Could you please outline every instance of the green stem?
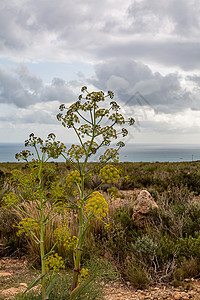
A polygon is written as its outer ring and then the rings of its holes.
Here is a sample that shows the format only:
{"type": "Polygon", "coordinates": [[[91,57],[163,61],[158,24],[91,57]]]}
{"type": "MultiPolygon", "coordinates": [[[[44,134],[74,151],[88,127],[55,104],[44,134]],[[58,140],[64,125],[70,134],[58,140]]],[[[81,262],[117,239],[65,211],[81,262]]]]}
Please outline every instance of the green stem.
{"type": "Polygon", "coordinates": [[[29,217],[33,220],[38,223],[38,220],[37,220],[32,216],[30,214],[26,213],[27,212],[15,205],[12,206],[21,212],[29,217]]]}
{"type": "MultiPolygon", "coordinates": [[[[80,270],[80,264],[82,252],[82,248],[85,237],[86,232],[88,227],[83,225],[83,206],[85,198],[84,197],[84,188],[85,170],[88,159],[91,149],[95,136],[96,117],[95,114],[95,108],[94,106],[93,113],[93,117],[90,109],[91,122],[93,128],[92,137],[88,148],[85,152],[85,158],[81,172],[80,171],[81,180],[80,197],[82,201],[81,202],[79,210],[79,232],[78,236],[79,238],[78,245],[76,249],[75,258],[74,271],[72,284],[71,291],[72,292],[76,289],[78,282],[78,278],[80,270]]],[[[83,144],[78,132],[76,130],[76,133],[81,141],[81,144],[83,144]]]]}
{"type": "Polygon", "coordinates": [[[88,195],[84,197],[84,201],[86,201],[91,194],[95,191],[99,189],[102,184],[103,186],[103,182],[102,182],[88,194],[86,194],[88,195]]]}
{"type": "Polygon", "coordinates": [[[30,230],[30,232],[35,239],[35,241],[38,245],[40,242],[40,241],[34,233],[34,232],[30,230]]]}
{"type": "Polygon", "coordinates": [[[74,129],[78,138],[80,142],[82,147],[83,147],[83,148],[85,152],[85,148],[79,133],[78,132],[75,126],[73,124],[73,129],[74,129]]]}
{"type": "MultiPolygon", "coordinates": [[[[42,169],[42,160],[40,160],[40,162],[38,174],[39,181],[38,186],[39,193],[40,207],[40,251],[41,261],[42,275],[45,275],[46,273],[45,267],[45,263],[44,254],[45,256],[44,249],[44,221],[43,206],[42,187],[41,175],[42,169]]],[[[45,300],[46,284],[46,280],[45,276],[43,276],[41,280],[42,286],[42,300],[45,300]]]]}
{"type": "Polygon", "coordinates": [[[59,215],[57,212],[56,214],[49,219],[48,220],[49,215],[45,218],[43,222],[44,224],[45,225],[46,225],[51,221],[57,216],[59,215]]]}
{"type": "Polygon", "coordinates": [[[81,115],[77,110],[78,115],[83,119],[83,120],[92,125],[92,123],[81,115]]]}
{"type": "MultiPolygon", "coordinates": [[[[74,270],[72,284],[71,289],[71,293],[77,286],[78,282],[78,278],[80,270],[80,264],[82,248],[82,239],[79,239],[77,249],[76,247],[75,259],[74,270]]],[[[78,236],[81,237],[82,235],[82,228],[83,224],[82,213],[83,211],[82,206],[79,210],[79,232],[78,236]]]]}

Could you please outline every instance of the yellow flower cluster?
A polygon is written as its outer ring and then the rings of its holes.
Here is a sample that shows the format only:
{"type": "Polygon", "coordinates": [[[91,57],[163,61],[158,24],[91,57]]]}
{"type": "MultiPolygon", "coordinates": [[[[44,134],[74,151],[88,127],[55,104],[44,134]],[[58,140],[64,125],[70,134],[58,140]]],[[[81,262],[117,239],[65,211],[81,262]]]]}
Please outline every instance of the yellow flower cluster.
{"type": "MultiPolygon", "coordinates": [[[[64,188],[60,182],[57,181],[52,183],[51,193],[52,197],[54,200],[55,201],[62,200],[60,199],[64,200],[66,192],[64,188]]],[[[50,192],[49,189],[48,192],[50,192]]]]}
{"type": "Polygon", "coordinates": [[[29,187],[33,184],[31,183],[36,181],[35,180],[33,173],[29,174],[31,175],[25,174],[21,171],[16,169],[12,171],[11,170],[11,175],[8,179],[9,184],[17,185],[18,186],[23,188],[29,187]]]}
{"type": "Polygon", "coordinates": [[[28,218],[23,218],[25,219],[21,219],[23,220],[19,222],[18,226],[15,227],[18,227],[18,231],[17,235],[19,236],[23,234],[24,232],[27,237],[30,232],[37,232],[35,231],[39,230],[39,226],[38,221],[37,223],[34,219],[28,218]]]}
{"type": "Polygon", "coordinates": [[[106,150],[103,155],[101,155],[99,159],[101,161],[99,162],[103,162],[106,161],[111,160],[115,163],[118,163],[119,161],[119,154],[116,149],[112,148],[110,148],[106,150]]]}
{"type": "Polygon", "coordinates": [[[67,250],[71,249],[75,249],[76,248],[78,244],[78,239],[79,241],[78,237],[74,236],[70,237],[69,237],[67,241],[63,244],[66,249],[67,250]]]}
{"type": "Polygon", "coordinates": [[[80,185],[81,181],[80,173],[76,170],[74,171],[73,171],[67,175],[66,179],[66,183],[70,189],[73,185],[73,183],[75,183],[79,185],[80,185]]]}
{"type": "Polygon", "coordinates": [[[86,213],[90,216],[93,216],[101,220],[104,216],[105,218],[108,211],[108,205],[103,195],[97,191],[91,194],[86,201],[85,209],[86,213]]]}
{"type": "Polygon", "coordinates": [[[69,227],[66,225],[62,225],[58,227],[54,230],[54,234],[59,241],[63,243],[64,242],[70,237],[69,227]]]}
{"type": "Polygon", "coordinates": [[[78,145],[75,145],[73,143],[67,153],[68,157],[72,160],[76,159],[74,160],[78,161],[82,158],[85,153],[84,148],[82,146],[78,145]]]}
{"type": "Polygon", "coordinates": [[[76,247],[78,243],[78,238],[76,236],[72,236],[71,238],[70,234],[69,229],[66,225],[62,225],[62,226],[57,227],[54,232],[54,234],[59,242],[64,246],[67,250],[76,248],[76,247]]]}
{"type": "MultiPolygon", "coordinates": [[[[89,154],[93,153],[94,155],[96,153],[98,146],[98,145],[94,140],[90,149],[90,153],[89,154]]],[[[86,152],[87,153],[89,149],[90,145],[91,142],[89,140],[83,144],[84,146],[84,148],[86,152]]]]}
{"type": "Polygon", "coordinates": [[[111,228],[111,223],[104,223],[104,227],[107,231],[108,230],[111,228]]]}
{"type": "Polygon", "coordinates": [[[97,119],[98,118],[100,117],[107,116],[108,118],[109,114],[109,110],[107,109],[102,108],[104,109],[99,109],[97,110],[95,115],[97,119]]]}
{"type": "Polygon", "coordinates": [[[86,280],[90,277],[89,270],[84,268],[81,268],[79,276],[79,284],[86,280]]]}
{"type": "Polygon", "coordinates": [[[47,259],[46,258],[45,263],[46,271],[50,271],[51,270],[55,272],[57,272],[63,269],[65,269],[64,261],[62,260],[62,256],[61,258],[56,252],[55,254],[49,255],[47,259]]]}
{"type": "Polygon", "coordinates": [[[111,165],[107,165],[101,169],[100,174],[99,174],[102,180],[102,182],[105,182],[109,183],[114,182],[112,183],[117,183],[120,177],[118,169],[111,165]]]}
{"type": "Polygon", "coordinates": [[[4,196],[2,200],[3,206],[8,207],[10,207],[16,204],[20,201],[19,197],[14,193],[11,192],[9,193],[5,196],[4,196]]]}
{"type": "Polygon", "coordinates": [[[91,101],[92,103],[95,102],[104,101],[105,99],[104,94],[101,90],[100,92],[92,92],[87,94],[86,99],[87,100],[91,101]]]}
{"type": "Polygon", "coordinates": [[[117,112],[114,113],[108,118],[118,124],[124,124],[125,122],[124,116],[121,114],[117,112]]]}

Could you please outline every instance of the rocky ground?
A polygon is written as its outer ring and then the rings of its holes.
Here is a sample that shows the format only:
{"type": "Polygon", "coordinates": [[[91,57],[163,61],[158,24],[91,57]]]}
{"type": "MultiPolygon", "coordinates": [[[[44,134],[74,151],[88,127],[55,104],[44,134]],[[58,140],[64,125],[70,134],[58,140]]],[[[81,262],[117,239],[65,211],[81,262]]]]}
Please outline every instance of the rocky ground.
{"type": "Polygon", "coordinates": [[[13,299],[16,293],[23,292],[27,287],[27,279],[30,283],[34,276],[35,274],[31,273],[28,264],[29,263],[25,260],[14,259],[8,258],[4,258],[0,259],[0,300],[3,299],[13,299]]]}
{"type": "Polygon", "coordinates": [[[200,281],[198,281],[194,280],[190,282],[190,289],[186,291],[183,287],[176,288],[172,287],[159,285],[155,287],[150,287],[149,289],[141,290],[135,290],[129,286],[122,284],[117,282],[113,283],[106,284],[105,289],[105,295],[104,299],[107,300],[159,300],[164,299],[168,300],[177,299],[181,300],[186,299],[184,300],[191,299],[200,300],[200,281]]]}
{"type": "MultiPolygon", "coordinates": [[[[138,300],[165,299],[170,300],[174,299],[185,300],[189,299],[200,300],[200,280],[188,279],[185,283],[185,287],[174,288],[174,287],[158,285],[158,286],[143,290],[136,290],[132,288],[129,282],[125,284],[118,282],[114,282],[106,283],[104,287],[105,294],[104,299],[107,300],[138,300]],[[187,286],[188,290],[185,290],[187,286]]],[[[23,291],[27,288],[27,278],[30,283],[36,274],[30,271],[27,260],[22,260],[7,258],[2,258],[0,261],[0,299],[13,299],[16,294],[23,291]]]]}

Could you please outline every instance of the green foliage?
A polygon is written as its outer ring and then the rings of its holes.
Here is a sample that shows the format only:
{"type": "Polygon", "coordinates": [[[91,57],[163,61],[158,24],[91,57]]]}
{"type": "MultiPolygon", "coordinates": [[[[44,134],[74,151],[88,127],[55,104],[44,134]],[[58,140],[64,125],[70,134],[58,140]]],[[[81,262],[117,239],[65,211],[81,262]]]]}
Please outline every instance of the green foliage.
{"type": "Polygon", "coordinates": [[[142,289],[147,288],[147,287],[150,282],[150,277],[147,271],[147,269],[133,260],[131,260],[126,263],[126,267],[125,274],[127,275],[128,279],[134,287],[138,289],[142,289]]]}
{"type": "Polygon", "coordinates": [[[196,232],[194,236],[194,237],[190,235],[185,237],[186,238],[179,238],[178,241],[179,253],[179,257],[183,257],[187,259],[188,259],[191,257],[197,257],[199,260],[200,263],[200,232],[196,232]]]}
{"type": "Polygon", "coordinates": [[[157,245],[156,255],[158,260],[159,266],[163,267],[166,263],[167,262],[171,261],[177,256],[178,246],[171,236],[167,234],[164,235],[160,232],[158,236],[157,245]]]}
{"type": "Polygon", "coordinates": [[[99,274],[97,275],[105,281],[103,282],[111,280],[113,281],[119,278],[119,273],[113,263],[108,259],[104,257],[101,257],[93,255],[86,263],[86,266],[95,274],[99,274]]]}
{"type": "Polygon", "coordinates": [[[47,276],[47,269],[45,265],[45,261],[56,245],[55,243],[49,253],[45,253],[46,244],[45,243],[45,229],[52,220],[62,211],[66,201],[64,190],[59,183],[54,181],[52,185],[52,178],[56,177],[55,167],[47,162],[50,158],[57,158],[65,148],[64,144],[55,141],[55,134],[49,134],[45,142],[40,138],[35,137],[34,134],[30,134],[29,139],[25,141],[25,146],[29,146],[34,148],[36,156],[36,159],[29,159],[35,154],[28,150],[24,150],[16,155],[17,160],[25,160],[29,168],[29,173],[24,170],[23,172],[17,169],[12,171],[8,179],[9,184],[13,187],[13,191],[6,194],[2,201],[5,208],[13,207],[25,216],[18,224],[18,234],[31,235],[35,243],[40,246],[41,274],[35,282],[28,287],[28,289],[39,282],[41,278],[42,288],[42,299],[45,299],[47,276]],[[28,212],[24,205],[33,205],[34,202],[35,209],[38,213],[39,217],[35,219],[35,215],[34,211],[28,212]],[[47,206],[49,202],[51,205],[47,206]]]}
{"type": "MultiPolygon", "coordinates": [[[[103,220],[108,212],[108,205],[103,195],[97,190],[104,184],[117,183],[120,177],[117,169],[113,164],[117,164],[119,157],[118,150],[125,145],[121,140],[116,145],[117,148],[109,148],[105,149],[103,154],[99,156],[100,165],[99,176],[101,179],[100,183],[92,190],[86,191],[85,184],[85,179],[91,178],[96,171],[95,169],[89,169],[88,161],[91,156],[96,154],[99,149],[106,146],[110,146],[112,140],[116,139],[120,136],[125,137],[129,132],[124,128],[120,129],[119,125],[124,125],[126,122],[124,117],[119,111],[120,107],[116,102],[112,101],[105,107],[104,101],[108,98],[112,99],[115,95],[109,91],[106,96],[102,91],[89,93],[86,87],[83,87],[78,101],[74,103],[67,109],[63,103],[60,107],[60,113],[56,116],[63,126],[68,128],[73,129],[79,141],[78,145],[73,144],[67,152],[62,154],[74,169],[68,176],[66,180],[68,188],[73,188],[73,195],[77,195],[77,201],[70,200],[71,207],[77,209],[79,221],[78,224],[79,229],[78,234],[78,241],[77,246],[74,250],[74,273],[71,292],[71,298],[72,300],[81,288],[77,286],[80,275],[81,258],[86,235],[90,226],[92,219],[96,218],[102,221],[108,227],[109,225],[103,220]]],[[[130,118],[128,122],[130,126],[134,124],[134,119],[130,118]]]]}
{"type": "Polygon", "coordinates": [[[174,281],[182,282],[185,278],[190,278],[194,277],[198,275],[200,270],[200,265],[198,259],[196,258],[190,257],[192,258],[186,259],[186,257],[175,271],[173,277],[174,277],[174,281]]]}
{"type": "Polygon", "coordinates": [[[113,215],[113,223],[112,227],[114,227],[118,224],[120,224],[120,225],[125,232],[127,237],[130,236],[131,238],[135,235],[134,230],[134,228],[132,220],[132,208],[128,209],[122,208],[124,209],[116,209],[116,210],[113,215]]]}
{"type": "Polygon", "coordinates": [[[185,216],[183,227],[183,231],[186,236],[186,234],[194,236],[192,235],[195,235],[193,234],[200,231],[200,205],[194,203],[190,203],[192,204],[187,208],[187,212],[185,216]]]}
{"type": "Polygon", "coordinates": [[[154,259],[156,252],[157,248],[157,244],[154,242],[152,238],[147,235],[143,235],[138,237],[133,245],[132,244],[133,251],[135,255],[139,261],[144,262],[144,264],[149,263],[154,259]]]}
{"type": "MultiPolygon", "coordinates": [[[[57,274],[56,274],[52,289],[49,295],[49,300],[69,300],[70,298],[70,292],[72,276],[71,274],[61,273],[57,274]]],[[[102,286],[98,284],[97,285],[94,281],[92,283],[88,285],[87,290],[84,290],[77,298],[77,300],[86,300],[84,299],[92,300],[96,299],[98,300],[102,299],[102,293],[103,295],[102,286]]],[[[18,300],[40,300],[41,298],[41,293],[35,290],[36,291],[31,291],[26,294],[20,294],[16,295],[15,299],[18,300]]]]}
{"type": "Polygon", "coordinates": [[[196,161],[197,162],[163,163],[158,162],[152,163],[125,163],[121,164],[124,170],[129,176],[128,180],[122,182],[122,188],[140,188],[144,187],[148,189],[153,189],[159,192],[165,191],[174,186],[179,186],[181,182],[182,186],[187,186],[189,191],[193,191],[196,195],[200,195],[200,189],[199,184],[200,174],[199,170],[200,162],[196,161]]]}

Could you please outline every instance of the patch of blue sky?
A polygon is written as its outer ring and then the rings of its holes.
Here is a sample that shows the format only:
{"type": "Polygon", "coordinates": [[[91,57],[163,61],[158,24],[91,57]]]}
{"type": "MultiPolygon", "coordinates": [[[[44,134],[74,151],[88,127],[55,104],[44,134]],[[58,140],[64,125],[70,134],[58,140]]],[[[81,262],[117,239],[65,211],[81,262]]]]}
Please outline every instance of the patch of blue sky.
{"type": "Polygon", "coordinates": [[[42,61],[44,62],[34,63],[27,63],[27,67],[36,75],[41,78],[46,82],[51,82],[54,77],[65,79],[63,80],[67,81],[76,80],[80,77],[86,78],[91,77],[94,73],[94,69],[92,65],[80,62],[66,63],[58,62],[54,62],[42,61]]]}
{"type": "Polygon", "coordinates": [[[3,66],[4,68],[9,67],[13,67],[18,65],[20,63],[10,60],[12,59],[7,58],[3,57],[5,58],[0,58],[0,66],[3,66]]]}
{"type": "MultiPolygon", "coordinates": [[[[53,78],[61,78],[66,81],[76,80],[82,78],[88,78],[94,75],[94,69],[92,64],[89,64],[81,62],[66,63],[62,62],[41,61],[39,62],[25,62],[25,64],[32,73],[43,80],[43,81],[47,83],[52,81],[53,78]]],[[[10,68],[15,67],[19,65],[19,62],[16,62],[11,60],[7,58],[0,58],[0,65],[1,65],[5,68],[10,68]]],[[[21,63],[24,63],[22,59],[21,63]]]]}

